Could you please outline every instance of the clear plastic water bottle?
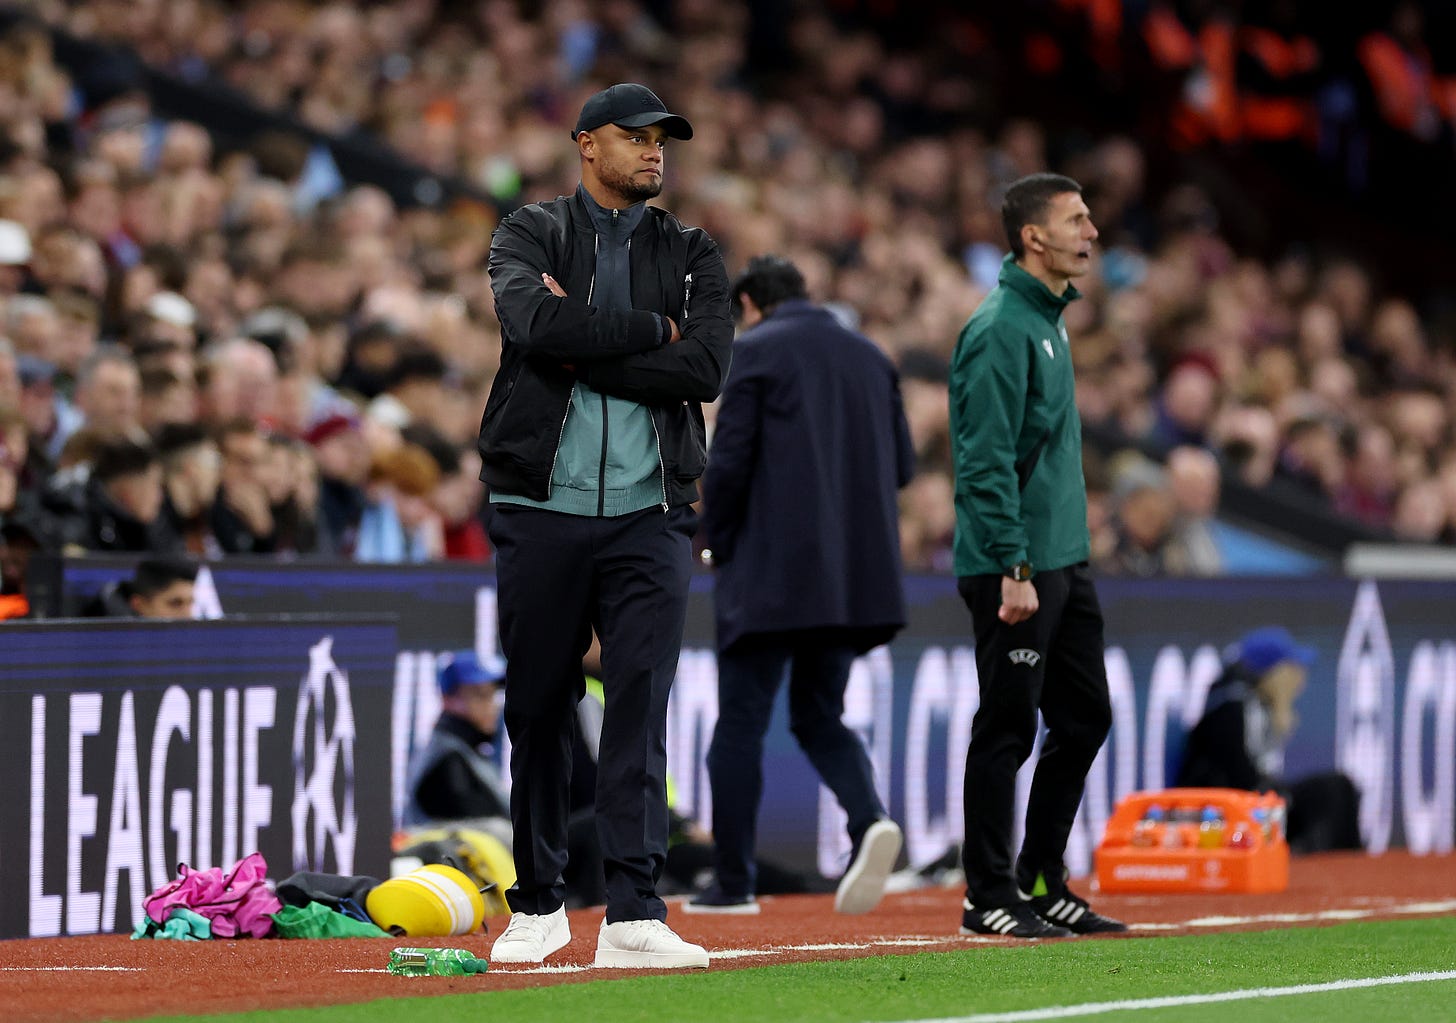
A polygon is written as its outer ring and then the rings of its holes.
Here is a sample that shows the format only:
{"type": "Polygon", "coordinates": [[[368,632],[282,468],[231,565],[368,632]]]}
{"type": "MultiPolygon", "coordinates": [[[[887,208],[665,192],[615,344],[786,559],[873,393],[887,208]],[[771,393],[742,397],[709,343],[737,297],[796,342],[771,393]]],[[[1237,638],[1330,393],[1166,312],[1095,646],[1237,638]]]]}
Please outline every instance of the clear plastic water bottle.
{"type": "Polygon", "coordinates": [[[1225,836],[1226,828],[1224,819],[1219,808],[1211,804],[1204,807],[1199,825],[1198,847],[1206,849],[1221,848],[1225,846],[1225,836]]]}
{"type": "Polygon", "coordinates": [[[1273,805],[1270,811],[1270,825],[1272,841],[1283,841],[1286,834],[1286,809],[1283,802],[1278,802],[1273,805]]]}
{"type": "Polygon", "coordinates": [[[389,973],[405,976],[462,976],[487,972],[488,962],[477,957],[467,950],[455,948],[401,948],[391,950],[387,968],[389,973]]]}
{"type": "Polygon", "coordinates": [[[1165,811],[1161,805],[1155,803],[1148,806],[1143,817],[1135,825],[1132,838],[1132,845],[1139,847],[1152,847],[1161,844],[1166,821],[1165,811]]]}
{"type": "Polygon", "coordinates": [[[1252,809],[1253,824],[1258,829],[1263,842],[1268,843],[1272,838],[1272,825],[1268,809],[1263,806],[1257,806],[1252,809]]]}

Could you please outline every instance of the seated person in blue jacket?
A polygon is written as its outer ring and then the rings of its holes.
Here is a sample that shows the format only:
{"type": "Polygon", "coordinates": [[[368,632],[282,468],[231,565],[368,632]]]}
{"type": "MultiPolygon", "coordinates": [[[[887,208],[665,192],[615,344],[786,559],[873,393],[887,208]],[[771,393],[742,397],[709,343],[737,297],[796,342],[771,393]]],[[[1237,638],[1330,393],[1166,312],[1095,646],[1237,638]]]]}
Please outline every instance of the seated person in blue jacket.
{"type": "Polygon", "coordinates": [[[1283,777],[1285,747],[1298,722],[1295,704],[1305,685],[1317,651],[1298,643],[1286,628],[1273,626],[1251,630],[1225,652],[1223,670],[1208,692],[1203,715],[1189,736],[1176,786],[1231,788],[1253,791],[1277,791],[1287,802],[1287,838],[1293,853],[1362,848],[1358,823],[1358,792],[1348,777],[1339,771],[1316,774],[1290,782],[1283,777]]]}
{"type": "MultiPolygon", "coordinates": [[[[412,757],[406,785],[407,799],[402,822],[408,830],[453,824],[490,834],[510,849],[512,836],[509,795],[496,746],[501,716],[500,687],[505,674],[487,668],[473,651],[457,652],[442,661],[436,675],[441,695],[441,712],[427,744],[412,757]]],[[[596,871],[567,872],[566,880],[570,908],[602,904],[606,900],[593,814],[589,806],[584,812],[573,812],[568,823],[568,844],[573,864],[597,864],[596,871]]]]}
{"type": "Polygon", "coordinates": [[[447,658],[438,669],[437,680],[441,696],[441,711],[427,744],[412,760],[407,781],[408,800],[402,821],[408,828],[448,821],[480,820],[491,825],[482,829],[496,833],[499,821],[505,821],[505,841],[509,843],[509,799],[494,746],[500,719],[499,689],[502,674],[488,670],[473,651],[461,651],[447,658]]]}

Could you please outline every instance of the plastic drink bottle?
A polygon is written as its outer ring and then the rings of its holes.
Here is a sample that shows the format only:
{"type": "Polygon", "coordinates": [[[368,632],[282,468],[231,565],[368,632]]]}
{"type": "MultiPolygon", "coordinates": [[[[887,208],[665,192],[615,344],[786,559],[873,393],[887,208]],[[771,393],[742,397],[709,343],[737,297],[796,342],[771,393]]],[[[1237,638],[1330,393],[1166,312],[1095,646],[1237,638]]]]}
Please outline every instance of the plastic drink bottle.
{"type": "Polygon", "coordinates": [[[1199,826],[1198,847],[1208,849],[1224,847],[1225,842],[1225,823],[1220,810],[1216,806],[1210,805],[1204,808],[1199,826]]]}
{"type": "Polygon", "coordinates": [[[1135,825],[1132,840],[1133,845],[1139,847],[1152,847],[1161,844],[1163,831],[1165,826],[1165,812],[1159,804],[1150,804],[1144,815],[1135,825]]]}
{"type": "Polygon", "coordinates": [[[401,948],[391,950],[387,968],[388,972],[404,976],[461,976],[487,972],[488,962],[477,957],[467,950],[455,948],[401,948]]]}

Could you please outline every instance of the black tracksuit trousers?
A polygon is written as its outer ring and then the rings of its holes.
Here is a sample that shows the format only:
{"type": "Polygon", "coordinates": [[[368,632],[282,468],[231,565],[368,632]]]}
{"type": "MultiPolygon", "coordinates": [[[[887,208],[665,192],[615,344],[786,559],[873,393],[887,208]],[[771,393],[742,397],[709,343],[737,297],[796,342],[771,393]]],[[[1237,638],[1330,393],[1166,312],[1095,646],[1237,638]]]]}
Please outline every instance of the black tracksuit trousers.
{"type": "Polygon", "coordinates": [[[666,906],[655,891],[666,861],[669,831],[665,740],[668,699],[681,648],[697,515],[686,505],[665,513],[657,507],[613,518],[578,516],[508,504],[491,508],[489,534],[495,549],[502,649],[507,659],[504,719],[511,742],[513,852],[518,881],[506,894],[512,911],[548,915],[564,904],[570,788],[577,704],[584,693],[583,659],[594,627],[600,637],[605,705],[597,768],[596,818],[605,878],[608,922],[666,918],[666,906]]]}
{"type": "Polygon", "coordinates": [[[961,576],[957,585],[972,614],[981,702],[974,718],[967,755],[964,789],[965,838],[962,855],[969,899],[976,909],[1014,904],[1018,899],[1018,880],[1027,892],[1039,872],[1054,892],[1062,883],[1064,853],[1089,769],[1111,726],[1111,713],[1104,661],[1103,619],[1086,563],[1037,573],[1033,578],[1040,609],[1029,620],[1010,626],[1000,620],[1001,575],[961,576]],[[1039,709],[1048,730],[1035,770],[1026,812],[1025,840],[1013,870],[1011,848],[1017,771],[1033,751],[1039,709]]]}

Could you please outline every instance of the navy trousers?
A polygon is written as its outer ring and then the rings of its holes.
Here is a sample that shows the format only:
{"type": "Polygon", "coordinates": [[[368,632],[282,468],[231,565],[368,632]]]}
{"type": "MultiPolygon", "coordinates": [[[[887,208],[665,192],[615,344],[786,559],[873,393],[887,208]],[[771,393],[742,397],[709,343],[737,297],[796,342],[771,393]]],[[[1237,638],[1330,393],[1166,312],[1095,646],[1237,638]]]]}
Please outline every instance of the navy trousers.
{"type": "Polygon", "coordinates": [[[1104,660],[1103,618],[1086,564],[1036,573],[1033,580],[1040,609],[1027,621],[1009,626],[999,619],[1002,577],[998,575],[963,576],[957,585],[972,614],[980,692],[967,755],[964,788],[965,837],[963,859],[968,897],[977,908],[1011,905],[1019,899],[1017,882],[1029,888],[1040,872],[1054,891],[1062,885],[1065,848],[1083,791],[1086,775],[1112,724],[1104,660]],[[1036,737],[1038,709],[1048,727],[1028,798],[1024,844],[1013,870],[1011,848],[1017,771],[1030,755],[1036,737]]]}
{"type": "Polygon", "coordinates": [[[489,532],[495,550],[502,648],[507,658],[504,719],[511,742],[513,850],[518,881],[506,894],[512,911],[547,915],[564,904],[570,780],[577,703],[584,693],[582,662],[594,627],[600,637],[605,708],[597,768],[596,817],[605,877],[608,922],[666,918],[666,907],[655,891],[666,860],[668,833],[665,738],[668,696],[680,653],[697,516],[688,506],[663,513],[658,507],[614,518],[576,516],[498,503],[491,510],[489,532]]]}
{"type": "Polygon", "coordinates": [[[718,656],[719,713],[707,758],[713,805],[712,823],[715,848],[715,870],[719,886],[731,896],[756,893],[755,849],[757,816],[763,787],[763,747],[777,694],[788,668],[790,728],[807,758],[847,813],[850,835],[856,842],[876,819],[889,816],[874,787],[873,769],[860,739],[842,723],[845,690],[856,651],[840,642],[804,632],[748,638],[718,656]]]}

